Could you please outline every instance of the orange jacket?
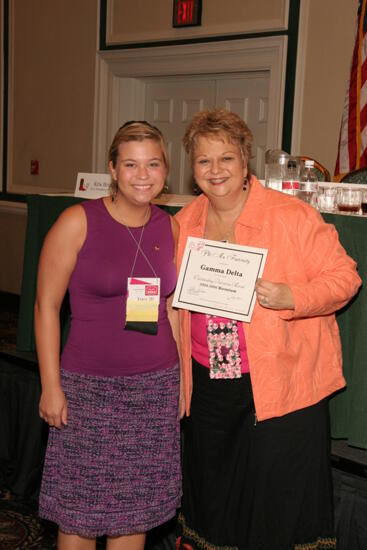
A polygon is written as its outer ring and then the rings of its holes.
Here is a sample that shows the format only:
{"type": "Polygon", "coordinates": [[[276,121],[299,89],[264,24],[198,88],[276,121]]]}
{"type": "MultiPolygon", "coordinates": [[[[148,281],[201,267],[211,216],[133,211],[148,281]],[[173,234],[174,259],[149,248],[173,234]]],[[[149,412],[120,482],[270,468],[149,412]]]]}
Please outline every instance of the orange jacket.
{"type": "MultiPolygon", "coordinates": [[[[246,340],[255,407],[258,420],[276,417],[316,403],[346,385],[342,372],[342,358],[339,332],[334,313],[348,302],[361,285],[361,280],[356,271],[356,264],[346,253],[340,243],[334,226],[325,223],[318,211],[299,200],[269,189],[265,189],[256,178],[252,177],[249,197],[235,225],[236,243],[269,249],[263,279],[288,284],[292,291],[296,309],[277,311],[263,308],[256,302],[251,323],[243,323],[246,340]]],[[[180,228],[177,256],[178,268],[181,264],[187,236],[202,237],[204,233],[209,201],[202,195],[175,215],[180,228]]],[[[192,388],[191,341],[190,311],[180,310],[180,327],[183,374],[187,414],[189,414],[192,388]]]]}

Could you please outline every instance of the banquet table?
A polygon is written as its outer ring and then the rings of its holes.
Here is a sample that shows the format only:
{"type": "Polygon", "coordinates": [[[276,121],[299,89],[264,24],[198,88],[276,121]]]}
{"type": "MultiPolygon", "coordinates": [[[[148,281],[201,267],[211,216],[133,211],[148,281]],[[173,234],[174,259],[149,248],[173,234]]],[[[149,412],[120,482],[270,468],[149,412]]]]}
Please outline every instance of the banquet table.
{"type": "MultiPolygon", "coordinates": [[[[343,349],[344,372],[347,382],[347,388],[330,399],[331,423],[332,438],[346,438],[351,445],[367,449],[367,291],[365,283],[355,298],[337,314],[343,349]]],[[[17,339],[17,349],[25,351],[35,351],[33,323],[33,309],[36,287],[37,268],[40,252],[45,235],[60,213],[67,207],[82,200],[74,197],[33,195],[28,197],[28,216],[21,299],[17,339]]],[[[367,281],[367,217],[324,213],[323,217],[327,223],[334,224],[339,234],[340,241],[350,256],[357,261],[359,273],[362,279],[367,281]]],[[[67,333],[69,311],[66,299],[61,314],[61,321],[64,343],[67,333]]],[[[168,200],[162,207],[172,214],[179,210],[180,206],[168,200]]]]}
{"type": "Polygon", "coordinates": [[[350,256],[357,262],[359,274],[363,282],[358,294],[348,305],[337,313],[337,319],[341,337],[343,353],[343,369],[347,384],[347,388],[334,396],[330,401],[331,423],[331,433],[333,438],[346,438],[350,445],[367,449],[367,310],[367,217],[332,214],[323,214],[325,221],[334,224],[338,232],[340,241],[350,256]]]}

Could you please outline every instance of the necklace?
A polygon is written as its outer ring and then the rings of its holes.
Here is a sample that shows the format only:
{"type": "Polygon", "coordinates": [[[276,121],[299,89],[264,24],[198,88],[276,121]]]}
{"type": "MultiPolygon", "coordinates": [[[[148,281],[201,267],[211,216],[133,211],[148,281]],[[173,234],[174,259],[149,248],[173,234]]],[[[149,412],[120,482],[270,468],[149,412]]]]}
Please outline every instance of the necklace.
{"type": "MultiPolygon", "coordinates": [[[[215,238],[211,237],[213,236],[208,237],[208,228],[206,225],[205,234],[205,238],[210,238],[213,240],[217,240],[223,242],[228,243],[229,239],[229,238],[233,232],[235,223],[235,219],[230,225],[230,226],[229,230],[223,231],[221,231],[221,229],[218,224],[217,222],[216,224],[213,215],[211,215],[211,217],[213,221],[212,225],[214,226],[216,232],[210,231],[209,232],[210,235],[215,235],[215,238]]],[[[210,211],[208,212],[212,212],[212,209],[209,205],[210,211]]]]}
{"type": "MultiPolygon", "coordinates": [[[[220,220],[216,213],[216,212],[211,203],[209,203],[208,213],[207,220],[207,226],[209,216],[211,220],[211,229],[215,230],[210,232],[217,236],[212,240],[216,240],[228,243],[231,236],[235,237],[234,236],[234,232],[235,224],[242,211],[245,204],[247,200],[247,193],[245,193],[243,198],[240,203],[240,208],[234,208],[235,213],[234,216],[232,214],[231,220],[229,224],[229,229],[227,229],[229,223],[225,223],[226,227],[224,231],[222,229],[223,224],[220,220]]],[[[207,236],[208,230],[206,225],[205,232],[205,238],[209,238],[207,236]]]]}
{"type": "MultiPolygon", "coordinates": [[[[223,242],[229,242],[229,238],[233,235],[234,237],[234,230],[235,224],[239,214],[238,214],[230,221],[229,230],[227,223],[225,230],[222,229],[218,219],[216,219],[215,212],[210,203],[208,213],[208,218],[210,214],[212,229],[214,228],[214,231],[209,231],[215,235],[215,237],[213,240],[217,240],[223,242]]],[[[208,228],[207,230],[207,226],[205,232],[205,236],[207,239],[208,228]]]]}
{"type": "Polygon", "coordinates": [[[233,222],[229,231],[228,231],[224,234],[222,234],[218,239],[214,239],[224,243],[229,243],[229,238],[234,232],[234,227],[235,223],[233,222]]]}

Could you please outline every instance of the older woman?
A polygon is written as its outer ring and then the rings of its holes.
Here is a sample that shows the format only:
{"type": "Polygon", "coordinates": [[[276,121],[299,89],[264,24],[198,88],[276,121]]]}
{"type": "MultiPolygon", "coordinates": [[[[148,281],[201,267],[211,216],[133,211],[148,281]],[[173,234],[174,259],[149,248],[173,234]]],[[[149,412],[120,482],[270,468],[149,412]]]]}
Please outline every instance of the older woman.
{"type": "Polygon", "coordinates": [[[263,276],[256,284],[257,300],[251,322],[245,323],[181,310],[181,342],[187,418],[184,427],[183,500],[180,518],[182,548],[239,548],[245,550],[280,550],[336,548],[333,526],[332,488],[329,461],[329,435],[328,396],[345,385],[339,336],[334,313],[349,301],[361,284],[354,261],[349,258],[340,244],[334,226],[325,224],[316,210],[297,199],[263,187],[250,172],[248,163],[251,156],[252,133],[240,117],[225,110],[198,112],[187,128],[183,142],[190,159],[195,180],[203,194],[176,215],[180,228],[177,260],[180,265],[188,235],[264,248],[269,250],[263,276]],[[235,351],[240,368],[239,374],[233,367],[231,356],[235,351]],[[225,343],[214,336],[218,331],[226,334],[225,343]]]}
{"type": "Polygon", "coordinates": [[[173,233],[176,224],[167,214],[150,203],[162,190],[169,168],[167,149],[160,131],[146,122],[129,122],[119,129],[110,147],[109,158],[113,183],[111,196],[76,205],[64,211],[47,235],[40,258],[35,315],[37,348],[42,384],[40,416],[51,426],[41,489],[39,511],[42,517],[59,524],[58,550],[91,550],[96,547],[96,536],[107,535],[107,550],[143,550],[146,531],[174,516],[181,499],[180,433],[178,420],[179,376],[178,354],[175,340],[176,314],[171,307],[171,297],[176,283],[175,252],[173,233]],[[68,287],[72,313],[71,332],[59,362],[59,310],[68,287]]]}

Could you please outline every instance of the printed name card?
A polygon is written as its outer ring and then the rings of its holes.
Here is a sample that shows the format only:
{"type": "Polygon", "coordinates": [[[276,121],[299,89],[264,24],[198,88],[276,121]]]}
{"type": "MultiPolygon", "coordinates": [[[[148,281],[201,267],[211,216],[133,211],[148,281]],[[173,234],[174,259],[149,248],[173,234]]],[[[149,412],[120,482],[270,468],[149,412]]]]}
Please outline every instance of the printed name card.
{"type": "Polygon", "coordinates": [[[84,198],[92,198],[94,199],[107,196],[110,194],[111,174],[85,173],[79,172],[77,178],[74,196],[84,198]]]}

